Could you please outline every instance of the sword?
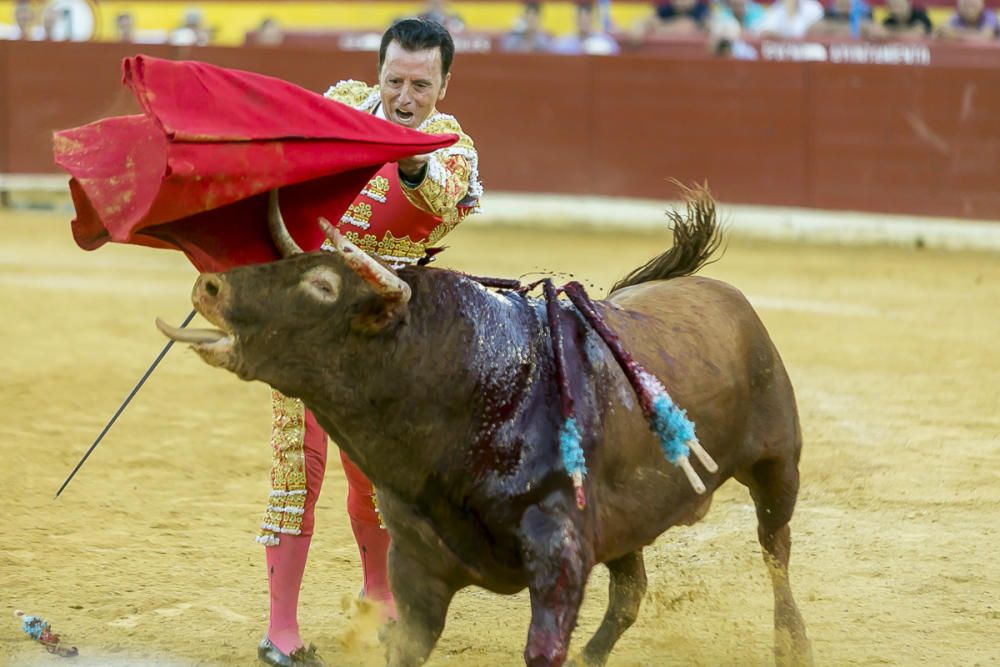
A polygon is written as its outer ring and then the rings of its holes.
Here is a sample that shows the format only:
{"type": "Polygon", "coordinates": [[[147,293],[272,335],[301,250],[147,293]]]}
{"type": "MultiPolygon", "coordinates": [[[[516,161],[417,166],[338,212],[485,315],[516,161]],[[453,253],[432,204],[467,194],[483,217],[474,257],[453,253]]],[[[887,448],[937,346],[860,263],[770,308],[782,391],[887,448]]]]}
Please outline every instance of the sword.
{"type": "MultiPolygon", "coordinates": [[[[173,344],[174,340],[169,340],[162,350],[105,426],[94,442],[80,460],[55,494],[57,499],[101,441],[148,378],[167,353],[173,344]]],[[[180,326],[180,328],[186,327],[197,313],[193,309],[180,326]]]]}

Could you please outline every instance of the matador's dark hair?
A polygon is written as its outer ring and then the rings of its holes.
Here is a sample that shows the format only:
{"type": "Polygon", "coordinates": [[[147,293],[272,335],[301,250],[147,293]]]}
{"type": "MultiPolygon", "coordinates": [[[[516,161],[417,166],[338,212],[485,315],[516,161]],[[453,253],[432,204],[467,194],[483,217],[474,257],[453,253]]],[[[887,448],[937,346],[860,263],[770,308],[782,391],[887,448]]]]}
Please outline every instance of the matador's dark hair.
{"type": "Polygon", "coordinates": [[[417,18],[407,18],[396,21],[383,34],[379,51],[379,58],[378,65],[380,72],[384,61],[387,48],[392,41],[398,42],[401,47],[408,51],[415,51],[433,48],[440,48],[443,78],[447,75],[453,60],[455,49],[453,40],[448,30],[438,22],[417,18]]]}

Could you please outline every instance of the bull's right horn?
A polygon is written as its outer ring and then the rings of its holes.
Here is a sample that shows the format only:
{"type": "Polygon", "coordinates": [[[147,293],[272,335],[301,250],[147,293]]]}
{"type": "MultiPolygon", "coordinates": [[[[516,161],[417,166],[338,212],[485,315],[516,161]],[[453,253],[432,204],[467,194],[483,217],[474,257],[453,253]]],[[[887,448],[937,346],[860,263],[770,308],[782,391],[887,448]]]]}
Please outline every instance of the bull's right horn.
{"type": "Polygon", "coordinates": [[[393,272],[375,260],[347,239],[326,219],[320,218],[319,222],[325,234],[344,259],[347,265],[366,282],[374,288],[377,293],[387,299],[407,303],[411,296],[411,290],[408,284],[402,280],[393,272]]]}
{"type": "Polygon", "coordinates": [[[281,215],[278,198],[278,189],[276,188],[271,190],[269,194],[268,217],[268,225],[272,239],[280,252],[282,257],[288,257],[299,254],[303,254],[303,250],[295,241],[290,234],[281,215]]]}

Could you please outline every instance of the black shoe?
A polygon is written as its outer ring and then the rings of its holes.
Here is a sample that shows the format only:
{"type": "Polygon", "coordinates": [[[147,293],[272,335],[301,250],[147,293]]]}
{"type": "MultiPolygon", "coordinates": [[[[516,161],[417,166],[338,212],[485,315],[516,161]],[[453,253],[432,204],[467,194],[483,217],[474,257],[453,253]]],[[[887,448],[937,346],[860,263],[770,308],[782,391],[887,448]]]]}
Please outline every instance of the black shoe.
{"type": "Polygon", "coordinates": [[[318,656],[314,645],[310,645],[308,649],[301,647],[295,650],[289,655],[282,653],[269,639],[266,634],[258,646],[258,659],[261,663],[278,667],[325,667],[325,663],[318,656]]]}

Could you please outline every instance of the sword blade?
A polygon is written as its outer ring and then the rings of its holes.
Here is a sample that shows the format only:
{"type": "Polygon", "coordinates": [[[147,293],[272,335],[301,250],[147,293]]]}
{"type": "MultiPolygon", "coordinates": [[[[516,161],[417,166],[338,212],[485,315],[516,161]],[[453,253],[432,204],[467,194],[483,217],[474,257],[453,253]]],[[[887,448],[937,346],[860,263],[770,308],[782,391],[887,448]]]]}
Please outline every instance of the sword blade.
{"type": "MultiPolygon", "coordinates": [[[[173,345],[174,341],[170,339],[162,350],[105,426],[94,442],[80,460],[55,494],[55,498],[58,498],[80,469],[140,389],[173,345]]],[[[180,328],[186,327],[197,313],[193,309],[180,326],[180,328]]]]}

